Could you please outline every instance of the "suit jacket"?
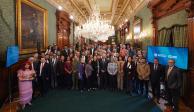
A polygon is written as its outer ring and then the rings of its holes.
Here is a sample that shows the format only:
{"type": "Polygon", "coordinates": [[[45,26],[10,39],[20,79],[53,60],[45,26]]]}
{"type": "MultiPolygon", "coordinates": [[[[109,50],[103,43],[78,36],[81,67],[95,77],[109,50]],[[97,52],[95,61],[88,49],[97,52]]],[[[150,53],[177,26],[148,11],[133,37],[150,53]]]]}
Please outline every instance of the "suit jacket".
{"type": "Polygon", "coordinates": [[[65,49],[62,51],[62,55],[65,57],[67,57],[68,56],[70,51],[68,50],[70,49],[65,49]]]}
{"type": "Polygon", "coordinates": [[[98,61],[92,61],[93,72],[92,75],[96,75],[98,72],[98,61]]]}
{"type": "Polygon", "coordinates": [[[124,73],[124,75],[128,77],[130,80],[133,76],[134,78],[135,73],[134,75],[136,69],[135,66],[136,65],[132,62],[131,61],[131,66],[132,67],[128,66],[128,62],[125,62],[124,65],[123,69],[124,73]]]}
{"type": "Polygon", "coordinates": [[[169,67],[166,67],[165,73],[165,77],[166,83],[168,88],[173,89],[180,89],[182,85],[182,76],[179,69],[178,68],[174,66],[168,76],[167,78],[167,74],[168,70],[169,67]]]}
{"type": "Polygon", "coordinates": [[[37,74],[38,69],[39,61],[34,61],[33,64],[34,69],[37,74]]]}
{"type": "Polygon", "coordinates": [[[137,67],[138,78],[141,80],[149,80],[150,71],[150,67],[149,64],[138,64],[137,67]]]}
{"type": "Polygon", "coordinates": [[[150,79],[151,83],[155,83],[160,82],[161,78],[162,80],[163,78],[165,76],[164,73],[165,75],[164,70],[162,66],[163,65],[158,64],[157,67],[156,71],[155,69],[154,71],[154,64],[150,64],[150,79]]]}
{"type": "Polygon", "coordinates": [[[43,66],[41,74],[40,73],[40,69],[41,63],[39,63],[38,68],[37,74],[39,76],[37,77],[50,78],[49,73],[50,75],[50,69],[48,68],[50,68],[48,63],[45,62],[44,66],[43,66]]]}
{"type": "Polygon", "coordinates": [[[100,70],[101,74],[103,70],[104,72],[102,73],[107,73],[108,60],[107,62],[106,58],[105,61],[101,60],[100,61],[100,70]]]}
{"type": "Polygon", "coordinates": [[[53,63],[51,59],[50,64],[51,70],[50,68],[51,72],[51,75],[56,75],[57,71],[57,66],[58,60],[56,59],[54,64],[54,61],[53,63]]]}
{"type": "MultiPolygon", "coordinates": [[[[94,54],[96,50],[97,49],[93,48],[93,56],[94,54]]],[[[92,54],[92,47],[90,50],[90,54],[92,54]]]]}
{"type": "Polygon", "coordinates": [[[84,80],[85,78],[85,64],[81,64],[80,62],[78,70],[78,77],[80,80],[84,80]]]}
{"type": "Polygon", "coordinates": [[[64,66],[65,62],[63,61],[58,61],[57,66],[57,73],[60,75],[64,76],[65,72],[64,70],[64,66]]]}

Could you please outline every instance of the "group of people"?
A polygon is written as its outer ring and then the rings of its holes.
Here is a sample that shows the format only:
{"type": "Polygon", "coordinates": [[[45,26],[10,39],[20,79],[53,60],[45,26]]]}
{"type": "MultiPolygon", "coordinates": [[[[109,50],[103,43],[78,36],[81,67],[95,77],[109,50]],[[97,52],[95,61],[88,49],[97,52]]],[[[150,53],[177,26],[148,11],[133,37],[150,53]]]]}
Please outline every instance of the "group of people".
{"type": "Polygon", "coordinates": [[[178,100],[180,95],[181,81],[182,80],[180,70],[174,66],[175,62],[173,59],[169,59],[168,66],[165,67],[159,64],[159,60],[156,58],[154,59],[154,63],[148,63],[146,60],[146,51],[140,49],[136,49],[129,45],[120,44],[118,45],[101,45],[94,43],[96,44],[85,44],[81,46],[73,46],[67,47],[66,45],[64,49],[59,49],[56,45],[48,46],[47,50],[40,54],[36,53],[34,56],[29,58],[27,62],[24,63],[22,67],[18,72],[19,85],[20,99],[23,109],[27,103],[28,104],[31,105],[31,100],[34,95],[38,90],[43,97],[51,88],[59,88],[78,90],[82,92],[87,91],[94,91],[97,89],[109,90],[114,91],[123,91],[130,95],[135,94],[148,96],[149,88],[149,84],[151,84],[153,99],[156,100],[156,103],[160,103],[160,82],[165,82],[166,88],[166,93],[168,97],[168,105],[172,106],[174,111],[177,112],[178,110],[178,100]]]}

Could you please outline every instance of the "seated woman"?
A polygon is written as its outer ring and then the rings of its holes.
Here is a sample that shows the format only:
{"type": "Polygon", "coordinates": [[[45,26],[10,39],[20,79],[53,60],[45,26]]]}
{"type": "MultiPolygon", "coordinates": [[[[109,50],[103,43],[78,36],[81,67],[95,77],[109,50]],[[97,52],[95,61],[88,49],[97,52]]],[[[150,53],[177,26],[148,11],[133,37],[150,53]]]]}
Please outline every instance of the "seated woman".
{"type": "Polygon", "coordinates": [[[22,109],[24,109],[26,104],[27,104],[31,105],[32,93],[33,93],[32,84],[32,80],[34,79],[35,75],[35,71],[33,70],[32,69],[30,62],[25,62],[21,69],[19,70],[18,71],[18,76],[17,74],[19,81],[18,80],[19,88],[19,94],[20,104],[22,105],[22,109]]]}

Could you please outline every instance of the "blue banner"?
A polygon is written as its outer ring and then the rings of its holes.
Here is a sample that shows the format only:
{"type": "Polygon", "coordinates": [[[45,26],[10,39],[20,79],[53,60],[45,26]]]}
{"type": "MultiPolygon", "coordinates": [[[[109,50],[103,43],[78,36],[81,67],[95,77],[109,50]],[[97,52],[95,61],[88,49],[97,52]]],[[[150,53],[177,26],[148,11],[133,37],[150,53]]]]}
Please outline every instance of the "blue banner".
{"type": "Polygon", "coordinates": [[[165,65],[169,64],[168,63],[169,58],[170,59],[174,59],[175,60],[175,64],[178,68],[185,69],[185,70],[188,69],[188,48],[171,47],[167,47],[153,46],[148,46],[148,50],[147,57],[148,62],[149,62],[153,63],[154,59],[154,58],[158,58],[160,64],[165,65]]]}
{"type": "Polygon", "coordinates": [[[14,64],[18,62],[19,58],[19,50],[18,46],[10,46],[7,48],[7,52],[6,63],[6,67],[9,67],[14,64]]]}

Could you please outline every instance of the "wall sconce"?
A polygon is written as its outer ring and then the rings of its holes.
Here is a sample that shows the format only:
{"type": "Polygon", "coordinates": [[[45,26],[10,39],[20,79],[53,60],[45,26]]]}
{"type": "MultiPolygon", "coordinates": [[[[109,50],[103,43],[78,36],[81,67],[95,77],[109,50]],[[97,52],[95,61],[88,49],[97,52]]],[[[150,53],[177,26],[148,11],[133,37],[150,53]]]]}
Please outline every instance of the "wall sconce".
{"type": "Polygon", "coordinates": [[[147,35],[147,33],[145,32],[141,32],[139,36],[141,38],[145,38],[147,35]]]}
{"type": "Polygon", "coordinates": [[[126,27],[125,32],[128,32],[128,28],[127,29],[126,27]]]}
{"type": "Polygon", "coordinates": [[[74,18],[71,14],[69,17],[72,21],[74,18]]]}
{"type": "Polygon", "coordinates": [[[137,27],[134,27],[134,34],[137,35],[141,32],[141,28],[139,26],[135,26],[137,27]]]}
{"type": "Polygon", "coordinates": [[[59,39],[62,39],[63,37],[64,36],[59,36],[59,39]]]}
{"type": "Polygon", "coordinates": [[[131,33],[127,35],[126,40],[128,40],[132,39],[132,34],[131,33]]]}

